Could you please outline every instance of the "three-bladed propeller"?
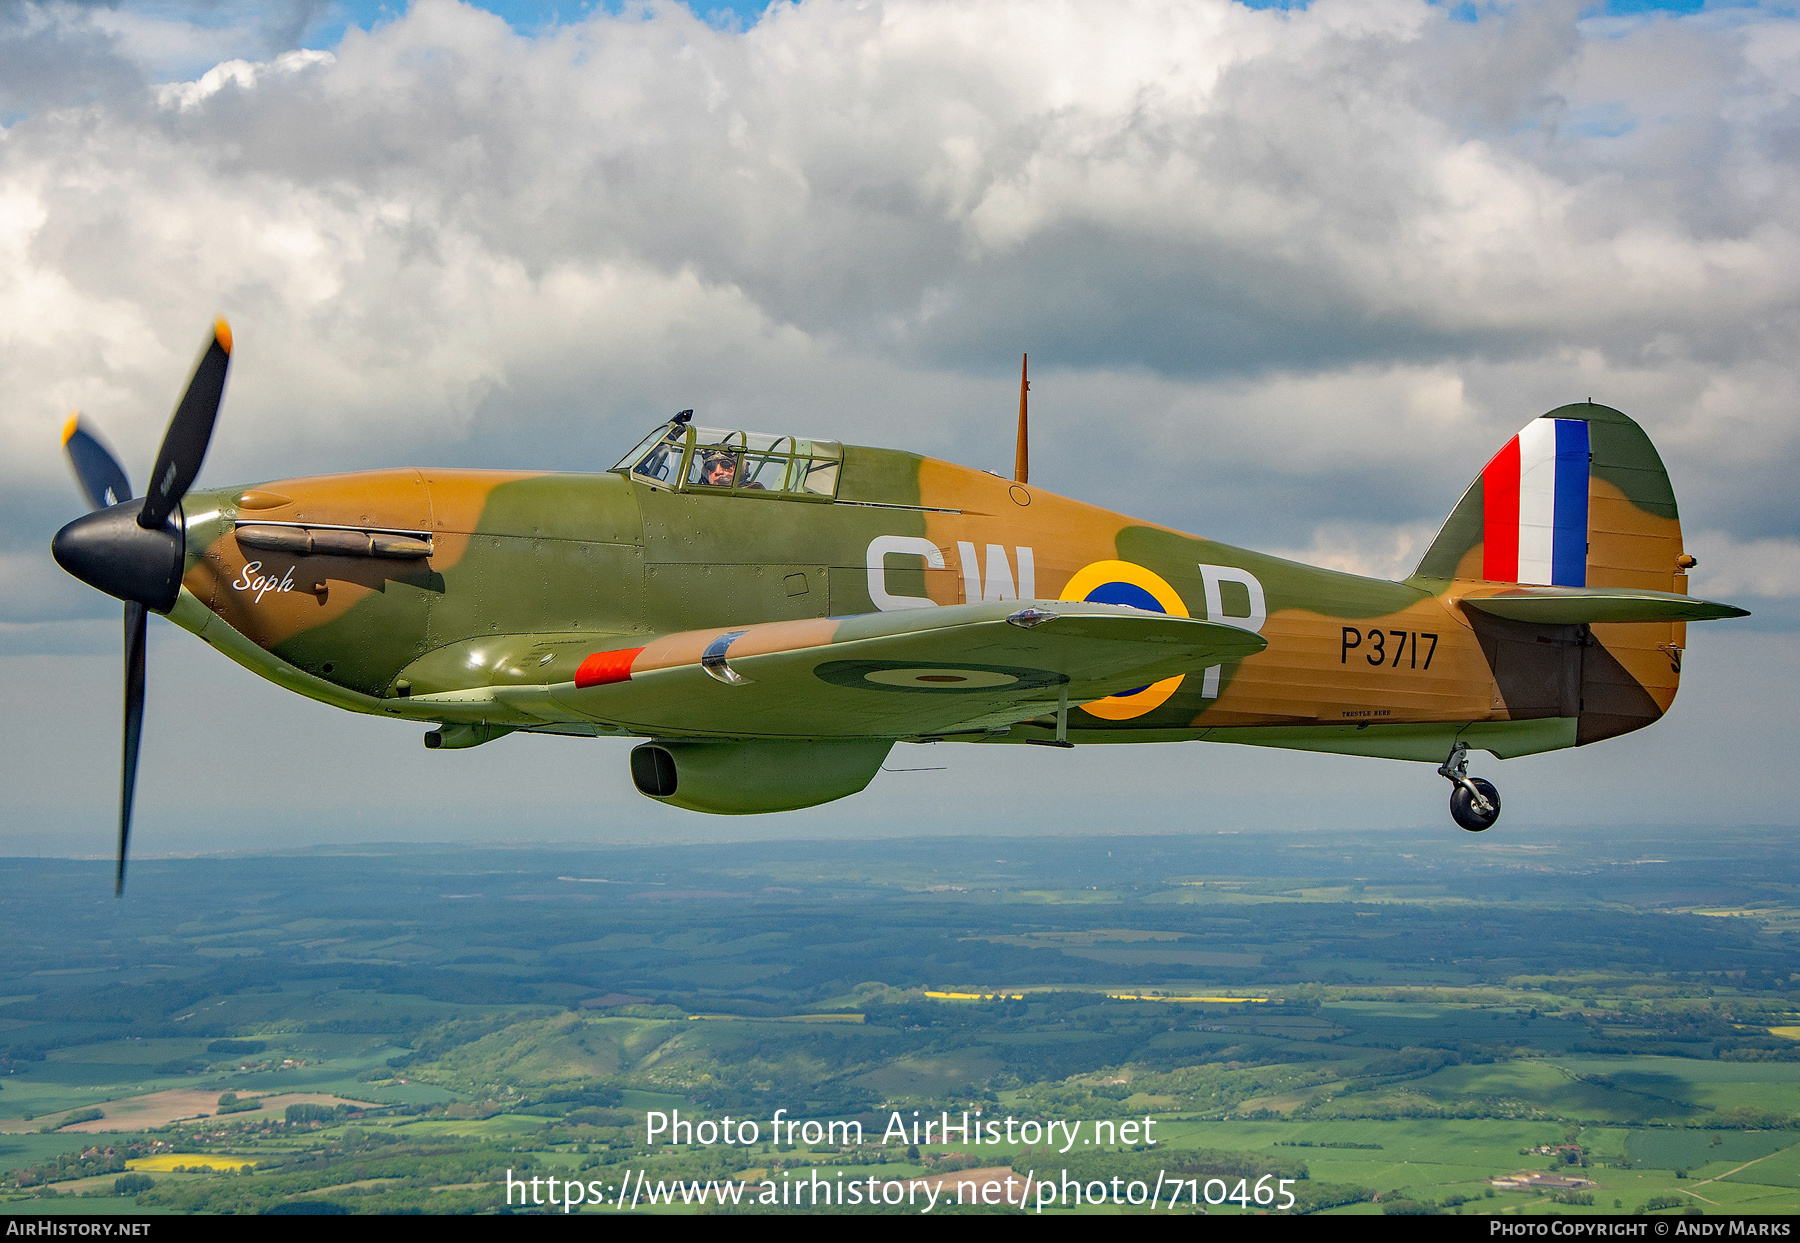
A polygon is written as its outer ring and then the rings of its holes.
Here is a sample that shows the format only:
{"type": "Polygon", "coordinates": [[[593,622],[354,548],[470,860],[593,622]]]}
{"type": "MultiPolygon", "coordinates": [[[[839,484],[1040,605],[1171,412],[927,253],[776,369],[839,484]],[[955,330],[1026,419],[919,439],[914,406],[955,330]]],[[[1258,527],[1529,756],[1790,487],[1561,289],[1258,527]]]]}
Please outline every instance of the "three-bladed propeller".
{"type": "Polygon", "coordinates": [[[71,416],[63,432],[63,444],[79,483],[95,511],[65,526],[54,538],[52,552],[59,564],[73,576],[124,601],[124,707],[120,812],[115,893],[122,894],[143,720],[148,610],[167,613],[178,599],[185,552],[184,524],[170,520],[200,470],[220,406],[232,347],[230,327],[220,318],[175,411],[159,451],[144,500],[133,500],[127,476],[115,457],[78,416],[71,416]]]}

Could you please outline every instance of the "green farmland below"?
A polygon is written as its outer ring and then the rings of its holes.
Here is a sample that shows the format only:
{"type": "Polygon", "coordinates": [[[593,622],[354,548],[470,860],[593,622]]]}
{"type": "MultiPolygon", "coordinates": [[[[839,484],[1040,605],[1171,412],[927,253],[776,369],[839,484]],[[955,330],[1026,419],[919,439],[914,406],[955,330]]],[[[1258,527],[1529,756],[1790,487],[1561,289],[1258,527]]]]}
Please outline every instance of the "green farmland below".
{"type": "MultiPolygon", "coordinates": [[[[1800,1213],[1800,873],[1782,828],[1702,833],[1664,830],[1200,834],[559,849],[380,847],[138,862],[124,901],[112,898],[108,861],[0,859],[0,1209],[11,1214],[553,1211],[506,1192],[510,1177],[576,1179],[608,1196],[640,1179],[742,1185],[1023,1176],[1234,1187],[1285,1179],[1295,1212],[1329,1214],[1800,1213]],[[675,1119],[759,1123],[754,1142],[668,1142],[675,1119]],[[947,1115],[997,1124],[994,1136],[892,1131],[947,1115]],[[775,1119],[818,1122],[815,1133],[773,1131],[775,1119]]],[[[1247,1197],[1174,1210],[1259,1211],[1247,1197]]],[[[699,1203],[645,1203],[637,1212],[700,1212],[699,1203]]],[[[932,1212],[977,1211],[946,1198],[932,1212]]]]}

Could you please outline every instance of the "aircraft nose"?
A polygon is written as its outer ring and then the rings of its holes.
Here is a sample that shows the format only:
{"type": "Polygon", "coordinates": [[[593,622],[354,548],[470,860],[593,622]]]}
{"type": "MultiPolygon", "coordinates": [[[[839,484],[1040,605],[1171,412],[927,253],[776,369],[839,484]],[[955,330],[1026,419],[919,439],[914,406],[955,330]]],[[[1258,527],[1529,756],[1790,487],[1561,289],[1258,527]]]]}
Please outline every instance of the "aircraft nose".
{"type": "Polygon", "coordinates": [[[172,522],[152,531],[141,527],[136,520],[144,502],[139,498],[76,519],[58,532],[52,542],[53,557],[64,570],[85,583],[119,599],[138,602],[153,610],[166,613],[178,599],[186,543],[181,529],[172,522]]]}

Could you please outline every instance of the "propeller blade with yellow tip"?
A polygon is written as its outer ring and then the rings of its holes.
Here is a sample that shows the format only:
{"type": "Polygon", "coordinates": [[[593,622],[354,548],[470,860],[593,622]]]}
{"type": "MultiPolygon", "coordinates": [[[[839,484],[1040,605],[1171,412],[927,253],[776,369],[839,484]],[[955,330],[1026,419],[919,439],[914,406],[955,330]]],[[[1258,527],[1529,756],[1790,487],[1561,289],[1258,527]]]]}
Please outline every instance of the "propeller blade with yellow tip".
{"type": "Polygon", "coordinates": [[[215,324],[213,335],[198,363],[168,428],[149,481],[145,503],[138,516],[138,524],[149,531],[162,527],[198,474],[207,449],[222,398],[233,342],[228,324],[221,317],[215,324]]]}
{"type": "Polygon", "coordinates": [[[77,479],[92,508],[98,511],[131,499],[133,495],[126,474],[115,457],[77,412],[71,414],[63,429],[62,438],[64,448],[77,479]]]}
{"type": "Polygon", "coordinates": [[[122,895],[128,852],[145,703],[147,612],[167,612],[176,602],[185,546],[185,531],[167,521],[200,471],[221,403],[232,345],[230,327],[220,318],[165,433],[145,500],[133,510],[129,482],[114,456],[76,413],[71,415],[63,430],[63,445],[79,482],[96,511],[68,524],[56,535],[51,548],[59,564],[78,578],[124,601],[124,699],[120,804],[115,892],[122,895]]]}

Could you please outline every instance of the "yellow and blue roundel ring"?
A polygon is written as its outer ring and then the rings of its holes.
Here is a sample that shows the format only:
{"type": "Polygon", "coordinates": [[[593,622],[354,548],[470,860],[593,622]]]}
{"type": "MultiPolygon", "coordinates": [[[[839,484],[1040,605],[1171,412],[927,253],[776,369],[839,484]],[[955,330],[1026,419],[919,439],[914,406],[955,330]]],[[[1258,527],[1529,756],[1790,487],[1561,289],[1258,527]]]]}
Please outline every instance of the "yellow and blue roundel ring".
{"type": "MultiPolygon", "coordinates": [[[[1060,599],[1121,604],[1183,618],[1191,616],[1182,598],[1162,577],[1143,567],[1114,559],[1092,563],[1078,571],[1065,585],[1060,599]]],[[[1184,678],[1178,675],[1130,692],[1121,693],[1084,705],[1081,710],[1101,719],[1124,720],[1141,716],[1160,706],[1174,694],[1184,678]]]]}

